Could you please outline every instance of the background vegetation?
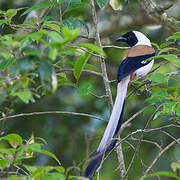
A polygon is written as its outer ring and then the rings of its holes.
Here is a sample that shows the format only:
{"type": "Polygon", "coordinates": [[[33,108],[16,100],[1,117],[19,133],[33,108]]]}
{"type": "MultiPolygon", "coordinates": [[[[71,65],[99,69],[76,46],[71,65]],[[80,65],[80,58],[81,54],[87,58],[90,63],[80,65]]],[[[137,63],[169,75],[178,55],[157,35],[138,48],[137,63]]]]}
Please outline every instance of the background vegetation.
{"type": "Polygon", "coordinates": [[[145,79],[135,82],[138,87],[140,95],[136,95],[130,86],[125,109],[124,123],[121,132],[121,145],[106,158],[99,174],[99,178],[105,180],[127,179],[132,180],[144,178],[155,179],[180,179],[180,139],[179,134],[180,120],[180,87],[179,83],[180,67],[179,55],[180,39],[180,5],[180,1],[128,0],[50,0],[27,1],[17,0],[0,0],[0,110],[1,114],[0,121],[0,179],[83,179],[82,174],[92,154],[96,149],[105,129],[116,94],[116,73],[123,56],[128,48],[123,44],[119,44],[115,42],[116,37],[130,30],[137,30],[146,34],[151,40],[156,50],[155,66],[146,78],[152,81],[151,87],[146,87],[145,79]]]}

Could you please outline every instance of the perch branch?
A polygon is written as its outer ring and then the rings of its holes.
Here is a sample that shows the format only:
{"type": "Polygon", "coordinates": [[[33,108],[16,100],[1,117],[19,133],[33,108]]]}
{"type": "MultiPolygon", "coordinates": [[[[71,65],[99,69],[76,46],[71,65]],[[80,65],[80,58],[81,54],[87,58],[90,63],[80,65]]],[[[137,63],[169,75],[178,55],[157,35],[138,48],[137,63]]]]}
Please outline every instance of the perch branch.
{"type": "MultiPolygon", "coordinates": [[[[106,93],[107,96],[110,109],[111,112],[113,107],[112,93],[111,95],[110,83],[108,79],[106,67],[105,61],[104,57],[99,57],[100,61],[102,73],[104,83],[105,87],[106,93]]],[[[96,42],[100,49],[103,50],[103,47],[101,43],[99,30],[98,29],[98,20],[96,11],[95,6],[94,0],[91,0],[91,6],[92,10],[93,22],[95,29],[96,38],[96,42]]],[[[126,173],[124,159],[121,145],[120,143],[118,147],[117,145],[117,154],[120,166],[123,167],[119,170],[121,170],[121,179],[124,179],[124,174],[126,173]]]]}
{"type": "Polygon", "coordinates": [[[93,118],[103,121],[107,121],[105,119],[92,115],[84,113],[73,112],[63,111],[48,111],[44,112],[39,112],[23,113],[10,116],[5,116],[7,117],[0,118],[0,121],[4,121],[2,120],[6,119],[8,120],[9,119],[21,117],[28,116],[38,115],[53,114],[64,114],[71,115],[82,116],[86,117],[93,118]]]}

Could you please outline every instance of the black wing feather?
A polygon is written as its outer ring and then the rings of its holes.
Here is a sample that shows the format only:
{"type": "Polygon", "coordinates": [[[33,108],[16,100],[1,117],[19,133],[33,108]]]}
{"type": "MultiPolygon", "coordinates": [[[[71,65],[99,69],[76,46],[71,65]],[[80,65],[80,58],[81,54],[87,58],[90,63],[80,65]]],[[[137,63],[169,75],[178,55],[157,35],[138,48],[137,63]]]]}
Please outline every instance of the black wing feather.
{"type": "Polygon", "coordinates": [[[155,53],[151,54],[149,54],[140,56],[132,57],[126,57],[120,65],[118,71],[118,82],[119,82],[125,77],[129,75],[138,69],[148,64],[149,63],[151,62],[149,61],[147,61],[144,63],[141,62],[144,61],[149,58],[155,56],[155,53]]]}

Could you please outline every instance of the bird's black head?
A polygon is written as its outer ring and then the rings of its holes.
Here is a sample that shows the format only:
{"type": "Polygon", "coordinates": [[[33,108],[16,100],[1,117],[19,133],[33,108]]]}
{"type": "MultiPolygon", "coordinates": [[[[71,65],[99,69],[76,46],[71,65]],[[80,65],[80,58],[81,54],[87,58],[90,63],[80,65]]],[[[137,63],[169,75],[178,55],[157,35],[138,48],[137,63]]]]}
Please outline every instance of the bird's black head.
{"type": "Polygon", "coordinates": [[[121,42],[119,41],[125,42],[131,47],[135,46],[138,42],[138,38],[137,38],[135,33],[133,31],[129,31],[131,32],[128,32],[125,34],[121,36],[116,39],[117,42],[121,42]]]}

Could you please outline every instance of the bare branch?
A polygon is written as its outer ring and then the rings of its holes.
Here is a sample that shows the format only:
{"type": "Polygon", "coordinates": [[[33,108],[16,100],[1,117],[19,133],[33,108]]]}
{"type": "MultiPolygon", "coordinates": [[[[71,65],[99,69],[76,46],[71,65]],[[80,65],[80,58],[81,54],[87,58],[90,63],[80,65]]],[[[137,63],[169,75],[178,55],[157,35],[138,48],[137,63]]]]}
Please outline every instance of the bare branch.
{"type": "MultiPolygon", "coordinates": [[[[139,141],[136,148],[133,156],[127,170],[126,175],[127,176],[130,169],[134,161],[136,155],[138,151],[141,144],[142,138],[143,140],[144,132],[143,130],[142,133],[139,139],[139,141]]],[[[161,105],[157,107],[157,108],[152,115],[148,120],[146,124],[144,129],[146,129],[148,126],[150,122],[153,118],[154,116],[159,110],[163,105],[162,103],[161,105]]]]}
{"type": "Polygon", "coordinates": [[[93,118],[103,121],[107,121],[105,119],[92,115],[84,113],[73,112],[63,111],[48,111],[44,112],[39,112],[23,113],[10,116],[5,116],[7,117],[0,118],[0,121],[4,121],[2,120],[6,119],[8,120],[9,119],[21,117],[28,116],[38,115],[53,114],[64,114],[71,115],[82,116],[86,117],[93,118]]]}
{"type": "MultiPolygon", "coordinates": [[[[106,66],[104,57],[101,56],[100,59],[101,68],[102,72],[103,79],[105,87],[106,93],[107,96],[110,109],[112,111],[113,106],[113,102],[112,97],[110,86],[107,74],[106,66]]],[[[103,50],[100,38],[100,36],[98,28],[98,22],[95,6],[94,0],[91,0],[92,14],[93,18],[93,22],[95,29],[96,38],[96,42],[99,47],[102,51],[102,48],[103,50]]]]}
{"type": "MultiPolygon", "coordinates": [[[[141,140],[141,142],[146,142],[147,143],[154,144],[157,148],[161,150],[162,148],[158,143],[148,140],[141,140]]],[[[139,139],[135,138],[131,138],[128,140],[139,141],[139,139]]]]}
{"type": "MultiPolygon", "coordinates": [[[[102,73],[97,72],[92,70],[86,69],[81,70],[84,72],[86,72],[90,73],[94,75],[101,76],[102,78],[102,73]]],[[[60,69],[56,72],[64,72],[69,71],[73,72],[73,69],[60,69]]]]}
{"type": "Polygon", "coordinates": [[[105,45],[101,47],[106,48],[113,48],[125,50],[129,49],[131,47],[121,47],[113,45],[105,45]]]}
{"type": "Polygon", "coordinates": [[[76,46],[71,46],[69,47],[79,49],[92,55],[100,58],[103,56],[89,51],[85,48],[80,47],[76,46]]]}
{"type": "Polygon", "coordinates": [[[154,159],[150,165],[145,172],[144,175],[147,175],[149,171],[150,171],[153,166],[162,155],[164,153],[169,149],[175,144],[178,142],[180,142],[180,138],[178,139],[176,139],[176,140],[172,142],[160,151],[156,157],[155,159],[154,157],[154,159]]]}
{"type": "Polygon", "coordinates": [[[166,27],[170,29],[175,32],[178,31],[180,31],[180,29],[179,20],[178,22],[175,18],[168,16],[166,12],[164,11],[168,8],[163,8],[158,6],[155,2],[154,0],[138,0],[141,5],[147,13],[153,17],[153,19],[159,23],[160,22],[163,26],[163,27],[167,28],[166,27]]]}

